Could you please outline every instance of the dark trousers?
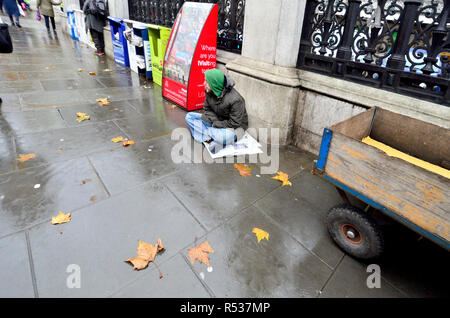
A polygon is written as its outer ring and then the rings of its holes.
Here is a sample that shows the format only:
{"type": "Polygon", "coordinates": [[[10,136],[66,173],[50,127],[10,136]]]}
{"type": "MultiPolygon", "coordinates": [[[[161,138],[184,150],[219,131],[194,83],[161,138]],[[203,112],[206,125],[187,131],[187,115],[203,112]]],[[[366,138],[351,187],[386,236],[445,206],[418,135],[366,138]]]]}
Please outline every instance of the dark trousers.
{"type": "Polygon", "coordinates": [[[103,32],[99,32],[94,29],[90,29],[90,34],[91,32],[92,39],[98,51],[104,52],[104,48],[105,46],[104,41],[104,37],[103,32]]]}
{"type": "Polygon", "coordinates": [[[53,30],[56,30],[55,21],[54,17],[50,17],[45,15],[44,16],[46,27],[49,31],[50,28],[49,21],[50,18],[52,26],[53,30]]]}

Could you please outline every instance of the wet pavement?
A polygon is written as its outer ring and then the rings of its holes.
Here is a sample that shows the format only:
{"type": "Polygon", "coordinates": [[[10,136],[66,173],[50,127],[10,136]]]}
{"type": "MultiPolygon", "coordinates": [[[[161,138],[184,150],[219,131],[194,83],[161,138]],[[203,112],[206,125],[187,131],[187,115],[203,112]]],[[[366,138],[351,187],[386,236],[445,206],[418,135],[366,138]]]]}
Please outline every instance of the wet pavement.
{"type": "Polygon", "coordinates": [[[447,273],[450,264],[447,252],[399,227],[394,227],[386,257],[379,262],[382,276],[381,288],[367,288],[367,265],[343,254],[330,239],[324,223],[325,211],[342,201],[335,189],[323,180],[310,174],[313,155],[292,147],[280,148],[280,170],[289,174],[293,187],[283,187],[269,175],[256,176],[262,164],[250,164],[254,169],[250,178],[241,177],[231,164],[188,163],[177,164],[170,158],[175,141],[171,141],[171,130],[184,124],[185,112],[162,98],[161,89],[109,59],[96,57],[92,50],[58,31],[58,36],[47,34],[44,26],[33,19],[23,19],[23,29],[11,28],[15,52],[9,55],[0,55],[0,95],[3,99],[0,115],[0,297],[417,297],[448,296],[447,273]],[[167,250],[155,259],[163,275],[160,280],[156,267],[151,262],[146,270],[136,271],[124,260],[135,256],[138,240],[154,244],[160,236],[167,250]],[[208,240],[215,252],[210,255],[212,270],[197,262],[190,264],[187,249],[208,240]],[[81,269],[81,288],[67,288],[70,264],[76,264],[81,269]],[[72,213],[72,221],[61,226],[52,225],[49,220],[60,211],[72,213]],[[118,135],[134,139],[136,144],[125,148],[110,141],[118,135]],[[251,230],[258,226],[270,233],[270,239],[258,242],[251,230]],[[37,157],[23,163],[16,160],[19,154],[35,153],[37,157]],[[112,102],[108,107],[97,106],[95,98],[109,97],[112,102]],[[80,123],[76,121],[76,112],[86,112],[92,119],[80,123]]]}

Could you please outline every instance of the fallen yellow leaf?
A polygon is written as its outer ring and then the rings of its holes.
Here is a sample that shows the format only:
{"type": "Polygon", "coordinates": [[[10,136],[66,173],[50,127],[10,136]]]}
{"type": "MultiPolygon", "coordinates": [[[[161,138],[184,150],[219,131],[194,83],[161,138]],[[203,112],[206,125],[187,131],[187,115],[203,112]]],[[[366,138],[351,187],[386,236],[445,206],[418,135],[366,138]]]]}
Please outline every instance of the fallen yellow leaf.
{"type": "Polygon", "coordinates": [[[24,162],[36,157],[37,156],[33,153],[31,154],[19,154],[19,158],[17,158],[18,161],[23,162],[24,162]]]}
{"type": "Polygon", "coordinates": [[[251,172],[252,168],[245,166],[242,164],[234,164],[234,168],[236,168],[239,172],[241,176],[251,176],[251,172]]]}
{"type": "Polygon", "coordinates": [[[287,179],[289,178],[288,174],[278,171],[277,174],[277,176],[271,178],[277,180],[278,180],[282,182],[282,186],[286,186],[287,185],[291,186],[293,184],[287,179]]]}
{"type": "Polygon", "coordinates": [[[83,68],[78,68],[78,72],[82,72],[83,70],[83,68]]]}
{"type": "Polygon", "coordinates": [[[104,98],[99,98],[95,100],[99,103],[100,106],[109,106],[111,104],[109,100],[108,101],[108,97],[104,98]]]}
{"type": "Polygon", "coordinates": [[[261,229],[257,228],[253,228],[252,232],[257,235],[256,236],[258,241],[258,243],[263,239],[269,240],[269,233],[261,229]]]}
{"type": "Polygon", "coordinates": [[[104,72],[111,72],[111,70],[109,69],[104,69],[104,72]]]}
{"type": "Polygon", "coordinates": [[[171,105],[170,108],[172,109],[174,109],[178,106],[174,105],[171,105]]]}
{"type": "Polygon", "coordinates": [[[52,217],[51,222],[51,224],[60,224],[65,223],[71,221],[71,212],[69,212],[66,214],[65,214],[61,211],[60,210],[58,214],[56,217],[52,217]]]}
{"type": "Polygon", "coordinates": [[[80,122],[84,121],[85,120],[90,120],[90,116],[89,116],[84,113],[78,112],[80,113],[76,113],[77,117],[77,121],[80,122]]]}
{"type": "Polygon", "coordinates": [[[120,137],[112,138],[111,140],[112,142],[117,143],[122,142],[124,141],[122,136],[118,136],[120,137]]]}

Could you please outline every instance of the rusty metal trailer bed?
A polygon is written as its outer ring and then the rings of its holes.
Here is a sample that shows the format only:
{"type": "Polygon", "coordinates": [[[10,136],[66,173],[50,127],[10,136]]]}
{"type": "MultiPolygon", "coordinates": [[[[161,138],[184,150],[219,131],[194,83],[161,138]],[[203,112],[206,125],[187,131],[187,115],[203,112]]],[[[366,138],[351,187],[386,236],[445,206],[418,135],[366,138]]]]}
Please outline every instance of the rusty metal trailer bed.
{"type": "MultiPolygon", "coordinates": [[[[336,186],[341,195],[345,198],[347,192],[386,215],[450,251],[450,179],[417,166],[401,159],[389,156],[384,152],[361,141],[367,136],[405,153],[450,170],[450,130],[392,112],[375,107],[329,128],[324,129],[319,157],[314,163],[313,173],[320,175],[336,186]]],[[[382,254],[384,246],[383,233],[381,228],[371,216],[353,206],[346,199],[346,204],[332,208],[327,215],[327,224],[330,234],[335,241],[345,252],[358,258],[367,259],[376,258],[382,254]]]]}

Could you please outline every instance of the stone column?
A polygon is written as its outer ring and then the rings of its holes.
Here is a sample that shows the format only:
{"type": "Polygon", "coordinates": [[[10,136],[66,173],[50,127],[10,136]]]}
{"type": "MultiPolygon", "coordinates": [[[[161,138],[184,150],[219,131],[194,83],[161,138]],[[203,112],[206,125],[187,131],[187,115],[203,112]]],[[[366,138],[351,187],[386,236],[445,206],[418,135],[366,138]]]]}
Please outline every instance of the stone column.
{"type": "Polygon", "coordinates": [[[280,141],[270,141],[283,145],[291,142],[295,115],[298,102],[300,82],[295,68],[298,54],[305,4],[306,0],[247,0],[245,10],[243,47],[241,56],[226,64],[229,76],[236,81],[236,88],[245,99],[249,120],[250,127],[257,128],[263,127],[280,129],[280,141]]]}

